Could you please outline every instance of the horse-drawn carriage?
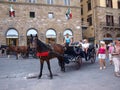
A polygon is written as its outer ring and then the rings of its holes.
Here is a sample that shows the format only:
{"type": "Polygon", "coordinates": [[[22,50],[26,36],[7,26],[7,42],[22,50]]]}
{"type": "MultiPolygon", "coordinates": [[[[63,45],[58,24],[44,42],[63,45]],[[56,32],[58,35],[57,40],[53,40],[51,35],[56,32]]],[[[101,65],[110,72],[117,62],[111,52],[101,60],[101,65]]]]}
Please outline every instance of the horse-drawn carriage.
{"type": "MultiPolygon", "coordinates": [[[[52,78],[53,77],[50,64],[50,60],[55,57],[59,58],[58,59],[61,70],[61,71],[65,71],[65,63],[68,62],[66,63],[73,62],[77,62],[79,67],[79,69],[82,63],[82,58],[85,58],[84,52],[82,50],[79,46],[74,45],[69,47],[65,50],[64,51],[64,47],[62,45],[54,43],[55,44],[52,44],[49,46],[43,42],[38,39],[35,39],[34,43],[35,43],[34,49],[37,50],[33,53],[36,53],[34,54],[39,56],[37,56],[40,60],[40,73],[38,77],[39,78],[41,78],[42,74],[43,67],[44,61],[46,61],[48,66],[48,69],[50,73],[50,78],[52,78]]],[[[95,61],[95,49],[93,45],[90,45],[89,50],[88,48],[88,53],[89,61],[90,59],[93,64],[95,61]]],[[[28,53],[28,47],[12,47],[10,48],[9,46],[9,50],[18,50],[14,52],[20,53],[19,52],[20,50],[24,50],[20,52],[23,52],[28,53]]]]}
{"type": "Polygon", "coordinates": [[[77,63],[79,68],[81,67],[83,57],[86,61],[91,61],[91,63],[94,63],[96,58],[96,54],[94,45],[92,44],[89,45],[88,51],[86,54],[83,50],[82,47],[77,44],[79,43],[74,43],[72,44],[68,47],[66,49],[64,53],[64,55],[67,60],[64,61],[68,64],[70,63],[68,62],[76,62],[77,63]]]}
{"type": "MultiPolygon", "coordinates": [[[[82,58],[85,58],[84,50],[83,52],[82,49],[78,46],[74,45],[66,48],[68,49],[64,50],[64,47],[62,45],[54,43],[55,44],[51,44],[51,46],[49,46],[38,39],[35,39],[35,47],[37,51],[38,56],[40,60],[41,67],[40,68],[40,73],[38,77],[39,78],[41,78],[42,74],[43,67],[44,61],[46,61],[48,66],[48,69],[50,73],[50,78],[52,78],[53,77],[50,65],[50,59],[56,57],[57,57],[59,62],[59,66],[61,67],[61,71],[65,71],[65,63],[68,63],[74,61],[72,62],[77,62],[79,67],[79,69],[82,63],[82,58]]],[[[85,60],[91,60],[92,64],[93,63],[95,62],[96,55],[95,57],[95,50],[94,45],[90,45],[88,49],[88,51],[87,55],[88,59],[85,60]]]]}

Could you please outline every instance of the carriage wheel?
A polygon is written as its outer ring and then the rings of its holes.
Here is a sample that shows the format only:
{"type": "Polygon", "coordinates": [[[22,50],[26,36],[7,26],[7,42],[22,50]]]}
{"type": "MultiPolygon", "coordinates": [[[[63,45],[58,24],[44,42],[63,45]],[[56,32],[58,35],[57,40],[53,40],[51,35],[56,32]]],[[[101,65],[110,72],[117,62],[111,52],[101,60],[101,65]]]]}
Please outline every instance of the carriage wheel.
{"type": "Polygon", "coordinates": [[[93,51],[90,59],[92,64],[95,63],[96,58],[96,54],[95,51],[93,51]]]}
{"type": "Polygon", "coordinates": [[[91,63],[95,63],[95,57],[91,57],[90,61],[91,59],[91,63]]]}
{"type": "Polygon", "coordinates": [[[77,61],[76,61],[78,65],[78,68],[76,69],[80,69],[82,64],[82,60],[81,56],[78,56],[77,59],[77,61]]]}

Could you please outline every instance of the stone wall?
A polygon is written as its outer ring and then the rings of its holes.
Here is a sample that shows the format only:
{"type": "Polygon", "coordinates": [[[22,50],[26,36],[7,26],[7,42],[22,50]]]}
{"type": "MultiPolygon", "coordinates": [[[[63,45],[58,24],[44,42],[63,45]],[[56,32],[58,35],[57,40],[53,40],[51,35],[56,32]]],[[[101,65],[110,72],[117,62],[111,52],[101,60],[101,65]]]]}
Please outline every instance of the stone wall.
{"type": "MultiPolygon", "coordinates": [[[[65,14],[67,10],[69,7],[65,6],[49,5],[39,4],[15,3],[8,3],[8,2],[6,3],[0,3],[0,36],[1,40],[0,41],[1,44],[6,44],[6,35],[7,31],[11,28],[13,28],[18,31],[19,37],[22,35],[23,35],[25,44],[28,44],[26,43],[27,37],[27,31],[32,28],[34,28],[38,33],[38,37],[43,39],[45,42],[45,37],[46,31],[50,28],[54,29],[57,33],[57,43],[61,43],[62,41],[63,35],[63,31],[64,33],[65,29],[71,29],[73,33],[74,40],[77,41],[82,37],[81,33],[81,29],[76,27],[81,26],[80,20],[80,7],[73,7],[75,6],[70,7],[71,9],[72,15],[72,19],[67,20],[65,17],[65,14]],[[9,8],[11,4],[12,4],[13,7],[15,11],[15,17],[9,17],[9,8]],[[48,15],[49,12],[53,12],[54,14],[54,18],[49,20],[48,15]],[[35,12],[35,18],[30,18],[29,15],[30,12],[35,12]]],[[[22,44],[21,43],[20,39],[18,45],[22,44]]]]}

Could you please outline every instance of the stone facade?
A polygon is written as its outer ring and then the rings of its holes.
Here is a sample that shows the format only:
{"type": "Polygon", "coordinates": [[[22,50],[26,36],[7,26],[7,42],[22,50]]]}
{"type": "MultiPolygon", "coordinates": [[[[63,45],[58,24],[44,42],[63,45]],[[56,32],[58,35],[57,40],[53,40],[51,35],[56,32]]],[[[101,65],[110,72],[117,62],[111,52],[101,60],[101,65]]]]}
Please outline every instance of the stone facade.
{"type": "Polygon", "coordinates": [[[91,26],[87,26],[89,27],[85,30],[83,32],[84,37],[89,39],[94,38],[94,42],[97,43],[99,43],[100,40],[105,40],[105,41],[107,44],[117,38],[118,39],[120,40],[120,12],[119,14],[120,10],[119,8],[118,10],[118,0],[112,0],[112,8],[110,7],[106,7],[106,0],[82,0],[81,5],[83,8],[83,15],[80,16],[85,20],[83,21],[87,22],[87,19],[90,14],[92,18],[92,24],[91,26]],[[106,15],[110,15],[113,16],[113,20],[114,24],[113,26],[107,26],[106,23],[106,15]],[[91,10],[88,11],[88,2],[91,1],[90,4],[91,2],[91,10]]]}
{"type": "MultiPolygon", "coordinates": [[[[18,33],[18,39],[16,42],[17,44],[15,45],[22,45],[23,42],[25,46],[26,44],[27,46],[27,32],[31,29],[37,30],[36,31],[38,36],[42,41],[46,42],[46,34],[47,30],[52,29],[56,32],[56,41],[54,42],[62,44],[64,36],[63,35],[64,31],[69,29],[73,33],[73,37],[76,42],[82,38],[81,24],[80,19],[81,15],[80,12],[80,8],[78,4],[80,2],[77,0],[76,1],[75,3],[74,0],[71,0],[72,5],[68,6],[62,5],[64,4],[60,1],[62,0],[57,0],[54,2],[57,4],[48,5],[43,2],[45,0],[38,0],[39,2],[41,1],[44,3],[29,3],[22,2],[22,0],[19,1],[21,2],[14,2],[0,1],[0,35],[1,41],[0,39],[0,44],[6,44],[10,43],[6,41],[7,33],[10,29],[13,29],[17,31],[18,33]],[[67,20],[65,16],[66,12],[68,8],[70,8],[72,13],[72,19],[67,20]],[[15,11],[15,17],[10,17],[9,14],[9,8],[11,4],[12,6],[15,11]],[[50,19],[49,17],[48,19],[48,14],[49,12],[54,14],[54,18],[50,19]],[[35,12],[35,16],[34,18],[30,18],[30,12],[35,12]],[[58,3],[56,2],[58,1],[58,3]]],[[[16,0],[18,1],[20,0],[16,0]]]]}
{"type": "Polygon", "coordinates": [[[119,14],[120,10],[118,9],[110,9],[112,8],[107,9],[103,7],[99,7],[95,8],[97,9],[97,21],[96,26],[97,30],[96,33],[98,37],[96,37],[96,39],[101,40],[107,40],[108,39],[109,41],[110,37],[112,41],[113,40],[118,38],[120,41],[120,27],[119,20],[120,12],[119,14]],[[106,23],[106,15],[112,15],[114,18],[114,25],[112,26],[107,26],[106,23]],[[112,36],[107,36],[107,34],[111,35],[112,36]]]}

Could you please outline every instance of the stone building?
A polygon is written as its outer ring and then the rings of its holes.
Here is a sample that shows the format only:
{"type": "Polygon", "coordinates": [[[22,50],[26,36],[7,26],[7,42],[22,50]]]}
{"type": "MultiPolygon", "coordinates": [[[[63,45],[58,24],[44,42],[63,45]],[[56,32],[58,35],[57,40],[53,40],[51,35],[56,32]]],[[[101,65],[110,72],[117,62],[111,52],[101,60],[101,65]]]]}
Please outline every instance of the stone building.
{"type": "Polygon", "coordinates": [[[104,40],[107,44],[115,39],[116,39],[120,40],[120,0],[81,0],[81,18],[82,22],[88,22],[88,26],[87,29],[83,30],[83,37],[86,38],[87,38],[92,41],[96,43],[99,43],[100,40],[104,40]]]}
{"type": "Polygon", "coordinates": [[[52,42],[52,41],[58,43],[62,44],[65,34],[67,33],[72,37],[74,38],[74,41],[77,41],[82,38],[81,21],[80,17],[81,17],[80,1],[78,0],[0,0],[0,35],[1,41],[0,39],[0,44],[4,44],[11,45],[9,44],[16,45],[25,45],[29,44],[29,38],[31,34],[34,36],[37,34],[38,36],[38,38],[47,43],[52,42]],[[71,19],[70,17],[69,20],[67,16],[66,16],[66,13],[72,13],[71,19]],[[14,11],[13,13],[11,12],[14,11]]]}

